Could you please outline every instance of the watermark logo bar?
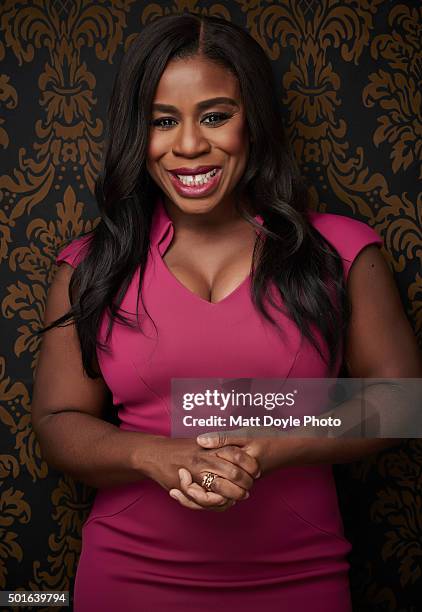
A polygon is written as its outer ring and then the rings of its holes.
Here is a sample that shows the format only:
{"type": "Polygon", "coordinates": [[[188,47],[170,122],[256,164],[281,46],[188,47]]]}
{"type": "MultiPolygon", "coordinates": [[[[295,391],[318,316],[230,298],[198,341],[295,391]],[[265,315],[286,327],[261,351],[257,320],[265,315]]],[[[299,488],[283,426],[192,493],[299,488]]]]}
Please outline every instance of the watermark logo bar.
{"type": "Polygon", "coordinates": [[[246,429],[249,435],[278,435],[304,437],[375,438],[422,438],[422,379],[409,378],[389,379],[325,378],[273,379],[244,378],[238,379],[205,378],[201,379],[179,379],[172,379],[171,416],[171,437],[195,437],[201,433],[246,429]]]}

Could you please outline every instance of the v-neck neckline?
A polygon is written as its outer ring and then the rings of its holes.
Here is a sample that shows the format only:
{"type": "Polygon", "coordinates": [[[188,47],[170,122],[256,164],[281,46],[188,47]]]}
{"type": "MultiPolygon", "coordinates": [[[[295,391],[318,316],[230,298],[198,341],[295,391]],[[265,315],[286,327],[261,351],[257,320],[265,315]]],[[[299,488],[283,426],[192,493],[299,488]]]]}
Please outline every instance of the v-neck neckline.
{"type": "MultiPolygon", "coordinates": [[[[251,279],[251,269],[246,276],[233,290],[220,300],[213,302],[202,297],[190,289],[176,277],[167,265],[164,259],[164,255],[172,241],[174,236],[174,225],[165,208],[162,198],[158,198],[156,204],[157,208],[154,215],[152,230],[152,242],[156,250],[156,254],[160,264],[163,268],[164,272],[170,279],[173,284],[186,294],[196,301],[214,309],[229,302],[242,292],[249,283],[251,279]]],[[[263,223],[263,218],[256,214],[255,219],[261,226],[263,223]]],[[[257,234],[259,230],[255,230],[257,234]]]]}
{"type": "Polygon", "coordinates": [[[157,248],[157,257],[164,270],[167,275],[178,288],[193,299],[211,307],[217,307],[224,304],[237,296],[245,287],[251,279],[251,272],[229,293],[220,300],[213,302],[205,299],[190,289],[175,276],[168,267],[157,248]]]}

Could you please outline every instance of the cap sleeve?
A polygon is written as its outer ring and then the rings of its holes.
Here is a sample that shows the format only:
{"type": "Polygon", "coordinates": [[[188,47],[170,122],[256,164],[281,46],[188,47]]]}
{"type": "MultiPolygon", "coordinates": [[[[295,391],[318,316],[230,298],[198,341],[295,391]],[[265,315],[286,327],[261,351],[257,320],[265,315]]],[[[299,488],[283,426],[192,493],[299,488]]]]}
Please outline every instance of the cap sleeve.
{"type": "Polygon", "coordinates": [[[56,263],[60,264],[63,261],[69,264],[75,269],[87,254],[89,249],[89,243],[93,235],[86,235],[88,236],[83,236],[74,240],[60,251],[56,259],[56,263]]]}
{"type": "Polygon", "coordinates": [[[354,261],[362,250],[367,246],[374,244],[380,247],[383,243],[382,238],[369,226],[364,222],[341,215],[337,215],[329,213],[318,213],[312,212],[308,215],[313,226],[337,249],[343,261],[343,268],[346,281],[354,261]]]}

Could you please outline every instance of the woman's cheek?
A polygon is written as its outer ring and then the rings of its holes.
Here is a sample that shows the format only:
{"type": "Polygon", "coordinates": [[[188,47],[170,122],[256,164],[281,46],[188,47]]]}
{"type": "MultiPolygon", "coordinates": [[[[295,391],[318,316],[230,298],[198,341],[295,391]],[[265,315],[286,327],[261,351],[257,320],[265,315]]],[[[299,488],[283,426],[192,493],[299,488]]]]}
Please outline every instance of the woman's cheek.
{"type": "Polygon", "coordinates": [[[245,131],[241,125],[225,133],[222,132],[218,139],[218,146],[222,148],[227,154],[234,155],[243,155],[245,145],[248,141],[245,134],[245,131]]]}
{"type": "Polygon", "coordinates": [[[150,135],[148,147],[147,152],[147,158],[150,163],[154,163],[156,161],[166,152],[165,143],[166,139],[157,135],[150,135]]]}
{"type": "Polygon", "coordinates": [[[162,178],[159,167],[163,157],[168,150],[163,142],[163,138],[158,137],[150,138],[147,150],[146,168],[149,173],[156,182],[161,186],[162,178]]]}

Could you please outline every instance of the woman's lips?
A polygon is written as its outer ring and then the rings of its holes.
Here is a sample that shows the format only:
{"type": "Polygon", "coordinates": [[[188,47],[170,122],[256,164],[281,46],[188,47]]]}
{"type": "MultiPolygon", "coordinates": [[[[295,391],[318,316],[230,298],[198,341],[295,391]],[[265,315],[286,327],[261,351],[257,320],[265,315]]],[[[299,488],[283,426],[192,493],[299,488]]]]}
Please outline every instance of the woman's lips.
{"type": "Polygon", "coordinates": [[[220,181],[220,178],[222,174],[222,169],[218,167],[216,174],[209,179],[207,183],[200,185],[187,185],[183,184],[179,178],[174,174],[170,172],[170,179],[176,190],[180,195],[187,197],[198,197],[204,195],[208,195],[216,189],[220,181]]]}

